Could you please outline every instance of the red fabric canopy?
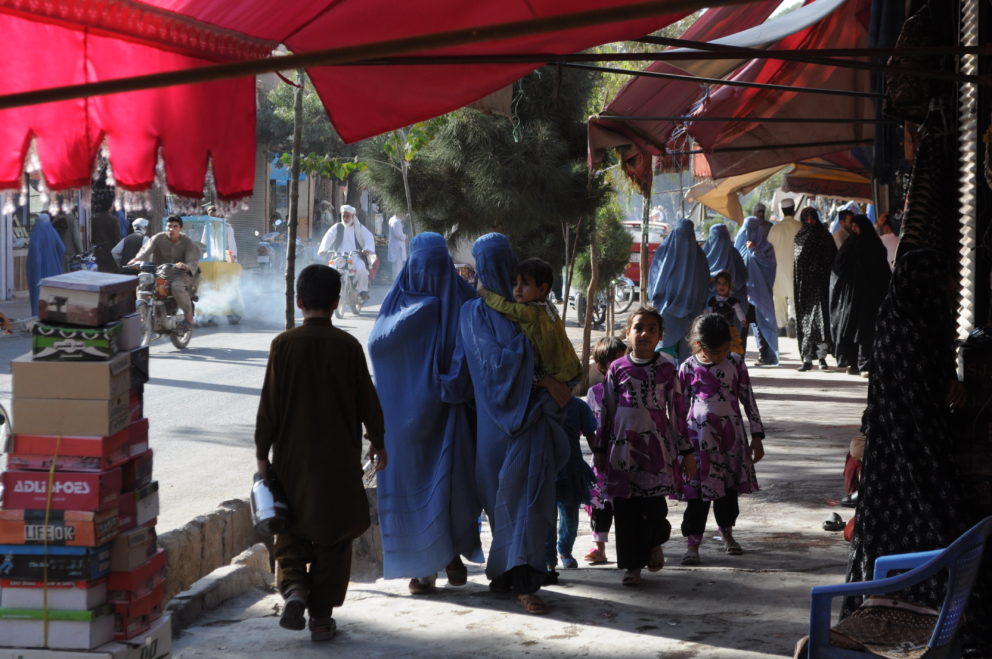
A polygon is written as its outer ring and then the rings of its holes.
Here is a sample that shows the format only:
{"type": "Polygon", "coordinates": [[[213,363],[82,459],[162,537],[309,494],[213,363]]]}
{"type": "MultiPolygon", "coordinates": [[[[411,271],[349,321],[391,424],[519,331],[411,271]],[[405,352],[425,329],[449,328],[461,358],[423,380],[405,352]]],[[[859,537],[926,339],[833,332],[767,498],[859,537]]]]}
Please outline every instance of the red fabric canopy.
{"type": "MultiPolygon", "coordinates": [[[[660,155],[671,135],[674,125],[671,121],[637,121],[627,122],[608,119],[605,115],[630,116],[679,116],[687,113],[701,94],[699,82],[670,80],[646,77],[634,77],[625,85],[599,116],[590,119],[588,128],[590,163],[593,167],[602,161],[602,153],[606,148],[630,143],[635,148],[626,150],[625,171],[644,190],[649,188],[652,175],[650,155],[660,155]]],[[[758,25],[767,19],[779,4],[781,0],[766,0],[741,7],[723,7],[708,10],[681,35],[682,40],[709,41],[758,25]]],[[[686,75],[684,70],[662,60],[650,64],[645,71],[686,75]]]]}
{"type": "MultiPolygon", "coordinates": [[[[729,122],[697,122],[689,124],[688,131],[706,153],[713,178],[720,178],[798,161],[843,149],[837,145],[807,146],[788,146],[794,144],[871,140],[874,134],[871,123],[783,123],[767,124],[760,121],[733,121],[729,122]],[[735,151],[719,152],[715,150],[729,148],[735,151]]],[[[730,117],[746,119],[775,118],[846,118],[869,119],[875,117],[874,101],[868,98],[725,86],[717,89],[693,113],[697,116],[730,117]]],[[[864,70],[826,66],[802,62],[767,59],[753,61],[734,75],[730,79],[799,87],[811,87],[857,91],[870,91],[870,73],[864,70]]],[[[871,0],[850,0],[845,7],[812,26],[787,37],[773,47],[780,49],[857,48],[866,46],[871,0]]]]}
{"type": "MultiPolygon", "coordinates": [[[[630,0],[435,0],[403,4],[388,0],[148,0],[142,4],[134,0],[0,0],[0,27],[8,41],[0,94],[190,68],[210,63],[260,58],[280,42],[296,53],[633,4],[630,0]]],[[[129,190],[143,190],[152,183],[160,153],[171,191],[197,199],[202,194],[208,163],[212,163],[215,190],[221,199],[241,198],[251,192],[254,170],[254,79],[242,78],[75,100],[0,111],[0,189],[18,188],[26,150],[33,137],[47,185],[55,191],[88,185],[99,147],[106,137],[116,185],[129,190]]],[[[347,141],[354,141],[454,110],[497,90],[535,68],[534,64],[326,67],[308,71],[339,134],[347,141]]],[[[663,16],[466,45],[418,55],[568,54],[602,43],[644,36],[689,14],[685,9],[663,16]]]]}

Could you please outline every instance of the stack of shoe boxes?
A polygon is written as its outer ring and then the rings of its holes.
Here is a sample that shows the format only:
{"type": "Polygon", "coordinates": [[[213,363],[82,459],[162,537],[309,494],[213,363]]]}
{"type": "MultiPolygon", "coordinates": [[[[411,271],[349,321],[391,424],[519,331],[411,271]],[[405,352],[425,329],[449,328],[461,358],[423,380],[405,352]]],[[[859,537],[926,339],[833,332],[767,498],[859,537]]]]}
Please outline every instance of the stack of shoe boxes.
{"type": "Polygon", "coordinates": [[[2,480],[3,496],[0,511],[0,646],[18,647],[16,657],[62,657],[66,650],[86,651],[79,656],[130,657],[129,651],[139,645],[147,649],[141,656],[155,658],[169,654],[172,627],[163,612],[165,553],[156,546],[155,523],[158,511],[157,483],[152,479],[152,454],[148,440],[148,421],[143,416],[143,387],[148,378],[148,347],[140,348],[140,323],[134,312],[135,277],[89,272],[77,272],[41,280],[40,324],[35,326],[32,353],[13,360],[13,435],[2,480]]]}

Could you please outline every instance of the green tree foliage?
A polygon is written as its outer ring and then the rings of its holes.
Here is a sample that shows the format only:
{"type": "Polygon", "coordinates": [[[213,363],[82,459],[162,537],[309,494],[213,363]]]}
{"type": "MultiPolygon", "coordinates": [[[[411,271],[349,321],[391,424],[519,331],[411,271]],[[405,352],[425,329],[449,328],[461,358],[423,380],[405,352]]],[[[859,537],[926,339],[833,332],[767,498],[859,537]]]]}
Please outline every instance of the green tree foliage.
{"type": "MultiPolygon", "coordinates": [[[[611,281],[622,274],[630,258],[630,251],[633,238],[622,222],[622,212],[614,196],[610,202],[599,208],[596,217],[596,226],[598,242],[600,287],[604,287],[611,281]]],[[[582,250],[576,257],[574,286],[584,290],[588,284],[591,271],[589,250],[582,250]]]]}
{"type": "MultiPolygon", "coordinates": [[[[415,160],[410,161],[409,180],[413,208],[417,215],[418,229],[436,231],[453,241],[462,236],[471,239],[493,230],[507,234],[522,256],[541,256],[557,267],[564,263],[562,232],[563,222],[573,223],[592,216],[602,199],[603,185],[595,180],[591,184],[585,164],[585,109],[596,78],[584,72],[565,70],[559,75],[554,68],[544,67],[514,83],[513,118],[491,116],[467,109],[454,112],[437,129],[435,136],[422,145],[415,160]]],[[[369,165],[362,178],[391,211],[401,212],[407,207],[402,178],[393,163],[383,160],[384,144],[393,138],[387,135],[367,141],[360,150],[361,159],[369,165]]]]}
{"type": "MultiPolygon", "coordinates": [[[[260,142],[268,145],[271,151],[289,153],[292,149],[295,86],[281,82],[268,93],[259,95],[260,99],[257,114],[257,136],[260,142]]],[[[352,159],[356,152],[355,146],[345,144],[338,135],[329,120],[321,100],[308,78],[304,88],[301,152],[323,155],[333,155],[339,158],[352,159]]]]}

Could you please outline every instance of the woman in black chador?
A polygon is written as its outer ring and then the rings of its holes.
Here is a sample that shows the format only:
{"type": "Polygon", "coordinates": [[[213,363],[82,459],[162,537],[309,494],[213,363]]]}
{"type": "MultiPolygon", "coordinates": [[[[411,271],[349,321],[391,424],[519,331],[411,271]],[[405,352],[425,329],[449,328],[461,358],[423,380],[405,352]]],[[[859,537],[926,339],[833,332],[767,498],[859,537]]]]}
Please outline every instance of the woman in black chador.
{"type": "Polygon", "coordinates": [[[829,286],[832,267],[837,251],[834,241],[826,226],[822,224],[816,208],[806,207],[800,215],[801,227],[795,238],[794,259],[794,299],[798,321],[797,328],[798,343],[803,364],[799,371],[811,370],[814,359],[818,359],[820,368],[827,369],[826,354],[834,351],[830,333],[829,298],[829,286]]]}
{"type": "MultiPolygon", "coordinates": [[[[935,250],[916,249],[900,257],[893,275],[892,286],[879,311],[866,414],[866,444],[847,581],[863,581],[872,577],[876,558],[885,555],[945,548],[967,528],[967,516],[959,489],[960,482],[953,456],[952,411],[963,403],[964,392],[955,375],[954,326],[949,300],[953,300],[948,270],[935,250]]],[[[939,607],[944,595],[943,580],[929,579],[902,596],[924,606],[939,607]]],[[[844,602],[847,614],[858,604],[854,597],[844,602]]]]}
{"type": "Polygon", "coordinates": [[[841,246],[834,261],[830,281],[830,315],[831,333],[839,366],[848,366],[848,372],[855,375],[862,371],[868,371],[879,306],[888,288],[890,276],[886,250],[870,221],[863,215],[855,215],[852,222],[852,234],[841,246]]]}

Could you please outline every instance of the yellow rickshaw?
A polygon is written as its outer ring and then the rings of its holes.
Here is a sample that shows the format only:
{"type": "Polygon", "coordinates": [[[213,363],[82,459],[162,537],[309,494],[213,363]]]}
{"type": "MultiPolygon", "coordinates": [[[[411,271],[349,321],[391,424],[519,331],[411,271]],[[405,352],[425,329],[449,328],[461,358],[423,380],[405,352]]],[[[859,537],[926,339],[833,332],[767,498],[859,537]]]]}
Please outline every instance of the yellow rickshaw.
{"type": "Polygon", "coordinates": [[[183,216],[183,232],[200,245],[202,253],[200,261],[195,315],[197,324],[209,324],[225,316],[229,324],[237,324],[245,314],[240,281],[243,267],[234,261],[233,246],[228,244],[229,227],[224,218],[205,215],[183,216]]]}

